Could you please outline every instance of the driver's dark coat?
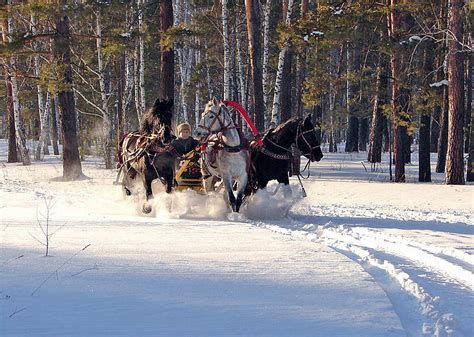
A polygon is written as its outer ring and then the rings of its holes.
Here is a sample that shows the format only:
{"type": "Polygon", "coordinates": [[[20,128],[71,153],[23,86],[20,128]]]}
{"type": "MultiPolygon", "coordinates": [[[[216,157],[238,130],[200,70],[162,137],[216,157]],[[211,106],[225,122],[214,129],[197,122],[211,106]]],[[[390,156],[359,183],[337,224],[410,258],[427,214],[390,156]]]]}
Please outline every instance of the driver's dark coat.
{"type": "Polygon", "coordinates": [[[195,139],[191,137],[190,137],[186,139],[180,138],[173,140],[171,144],[179,155],[183,155],[190,152],[192,150],[197,146],[198,146],[199,142],[195,139]]]}

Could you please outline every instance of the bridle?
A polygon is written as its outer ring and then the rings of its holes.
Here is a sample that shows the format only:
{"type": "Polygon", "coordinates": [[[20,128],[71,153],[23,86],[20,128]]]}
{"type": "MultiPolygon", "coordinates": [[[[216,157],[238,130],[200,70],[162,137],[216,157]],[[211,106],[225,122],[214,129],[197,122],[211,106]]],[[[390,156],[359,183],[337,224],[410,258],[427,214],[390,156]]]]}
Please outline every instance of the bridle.
{"type": "Polygon", "coordinates": [[[208,132],[208,137],[213,134],[216,134],[223,131],[234,128],[235,129],[236,127],[232,119],[233,118],[229,118],[229,122],[226,126],[222,117],[221,119],[222,113],[222,105],[220,105],[218,110],[217,113],[210,109],[208,111],[204,112],[202,116],[202,120],[204,120],[204,117],[211,112],[212,113],[213,113],[215,117],[212,121],[209,126],[206,126],[200,123],[196,127],[201,128],[208,132]],[[212,129],[217,120],[218,120],[220,129],[216,130],[213,131],[212,129]]]}
{"type": "MultiPolygon", "coordinates": [[[[304,143],[306,144],[309,149],[309,152],[301,152],[304,156],[309,157],[310,161],[314,159],[313,150],[320,147],[320,145],[314,145],[313,147],[304,135],[314,131],[314,129],[303,131],[301,123],[299,122],[296,135],[294,142],[297,148],[301,150],[297,141],[301,138],[304,143]]],[[[270,151],[263,148],[260,151],[268,155],[276,159],[287,160],[291,158],[292,154],[291,150],[280,145],[268,138],[267,140],[273,145],[287,152],[289,154],[275,154],[270,151]]]]}
{"type": "Polygon", "coordinates": [[[302,132],[302,128],[301,124],[298,124],[297,135],[295,141],[297,147],[301,150],[299,146],[298,145],[298,139],[301,138],[308,147],[309,149],[309,153],[302,152],[303,155],[307,157],[308,157],[309,154],[310,160],[311,160],[315,159],[313,154],[313,150],[320,147],[322,145],[318,145],[312,146],[309,142],[304,135],[315,131],[314,129],[307,130],[302,132]]]}
{"type": "Polygon", "coordinates": [[[156,135],[155,137],[161,141],[163,145],[166,145],[170,143],[172,139],[166,140],[168,139],[165,139],[167,130],[171,135],[171,127],[163,123],[157,131],[157,133],[156,134],[152,134],[152,136],[156,135]]]}

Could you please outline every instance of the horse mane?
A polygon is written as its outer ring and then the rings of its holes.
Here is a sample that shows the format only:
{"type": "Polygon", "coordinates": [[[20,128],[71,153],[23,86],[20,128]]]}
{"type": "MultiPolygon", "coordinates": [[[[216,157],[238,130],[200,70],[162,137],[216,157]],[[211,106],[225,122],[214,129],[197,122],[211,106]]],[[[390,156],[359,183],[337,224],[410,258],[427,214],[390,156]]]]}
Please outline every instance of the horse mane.
{"type": "Polygon", "coordinates": [[[279,125],[274,129],[269,130],[273,130],[270,134],[278,140],[290,130],[301,122],[300,118],[293,117],[287,121],[279,125]]]}
{"type": "Polygon", "coordinates": [[[171,127],[171,121],[172,113],[171,108],[173,105],[173,100],[165,101],[158,100],[156,100],[154,105],[145,112],[141,123],[140,130],[141,133],[150,134],[159,127],[164,124],[171,127]]]}

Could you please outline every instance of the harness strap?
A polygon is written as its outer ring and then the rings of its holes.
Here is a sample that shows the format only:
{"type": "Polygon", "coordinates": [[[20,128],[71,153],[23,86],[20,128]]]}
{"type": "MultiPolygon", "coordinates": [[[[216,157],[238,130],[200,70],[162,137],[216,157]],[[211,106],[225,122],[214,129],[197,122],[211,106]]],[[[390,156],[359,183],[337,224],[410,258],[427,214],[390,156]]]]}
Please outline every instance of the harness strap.
{"type": "Polygon", "coordinates": [[[273,152],[269,150],[265,147],[264,146],[260,148],[259,147],[259,151],[268,156],[274,159],[281,160],[288,160],[292,157],[291,156],[290,154],[278,154],[273,152]]]}

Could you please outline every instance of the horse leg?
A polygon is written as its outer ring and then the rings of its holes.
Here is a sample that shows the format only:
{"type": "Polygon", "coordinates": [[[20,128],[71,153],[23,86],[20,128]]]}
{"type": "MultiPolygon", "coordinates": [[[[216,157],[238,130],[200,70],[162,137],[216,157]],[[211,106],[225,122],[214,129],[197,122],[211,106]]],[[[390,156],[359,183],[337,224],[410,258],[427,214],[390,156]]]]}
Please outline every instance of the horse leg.
{"type": "Polygon", "coordinates": [[[203,180],[203,184],[206,192],[209,192],[214,191],[214,185],[215,181],[213,176],[211,176],[203,180]]]}
{"type": "Polygon", "coordinates": [[[172,190],[174,179],[174,174],[169,174],[168,176],[167,174],[165,181],[166,179],[166,193],[169,194],[173,191],[172,190]]]}
{"type": "Polygon", "coordinates": [[[237,196],[235,204],[236,204],[235,209],[236,212],[239,212],[241,206],[245,197],[248,183],[248,175],[245,174],[240,177],[239,176],[238,185],[238,189],[237,196]]]}
{"type": "Polygon", "coordinates": [[[233,190],[232,178],[228,175],[223,175],[223,177],[222,177],[225,189],[226,192],[228,197],[228,201],[230,205],[233,212],[236,212],[236,199],[234,195],[233,190]]]}
{"type": "Polygon", "coordinates": [[[151,186],[152,182],[156,177],[156,175],[152,166],[149,162],[147,158],[145,158],[145,164],[144,181],[143,181],[146,192],[146,200],[142,208],[143,212],[146,214],[150,213],[152,211],[152,207],[148,203],[149,199],[153,198],[152,188],[151,186]]]}
{"type": "Polygon", "coordinates": [[[293,196],[292,195],[292,191],[289,185],[289,178],[287,174],[285,173],[286,174],[282,176],[277,179],[278,183],[283,184],[283,194],[285,198],[293,196]]]}

